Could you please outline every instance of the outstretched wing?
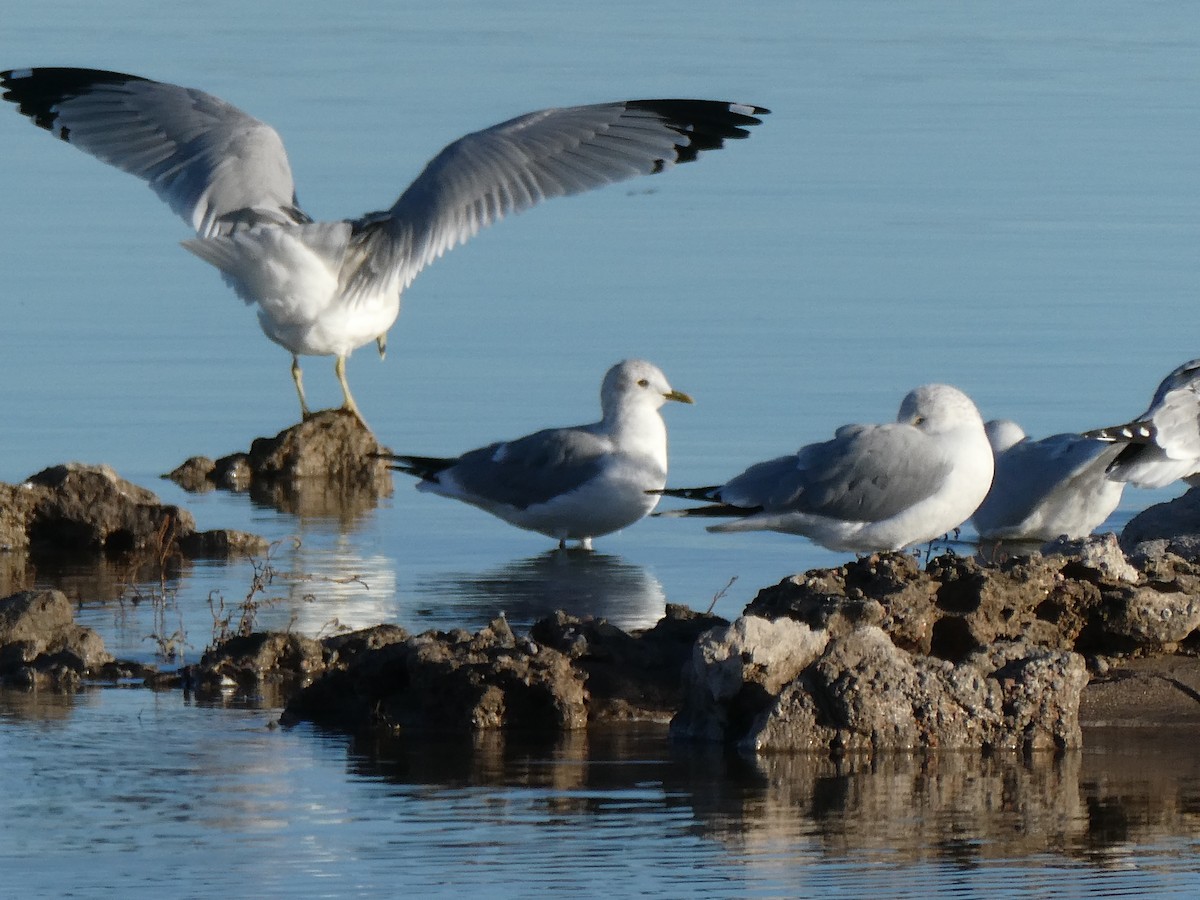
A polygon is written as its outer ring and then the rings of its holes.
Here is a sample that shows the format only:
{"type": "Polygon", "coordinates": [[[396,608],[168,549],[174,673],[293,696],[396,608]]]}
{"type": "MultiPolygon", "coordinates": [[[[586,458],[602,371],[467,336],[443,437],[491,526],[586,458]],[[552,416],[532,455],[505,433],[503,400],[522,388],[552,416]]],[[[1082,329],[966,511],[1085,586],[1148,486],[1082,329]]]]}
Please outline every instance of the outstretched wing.
{"type": "Polygon", "coordinates": [[[384,268],[399,270],[403,288],[429,263],[506,215],[518,213],[548,199],[578,193],[694,160],[699,153],[722,147],[725,140],[747,137],[747,127],[760,124],[763,107],[705,100],[642,100],[540,110],[461,137],[441,151],[388,211],[368,216],[359,221],[368,262],[360,278],[377,279],[384,268]]]}
{"type": "Polygon", "coordinates": [[[81,68],[33,68],[0,72],[3,99],[18,105],[19,111],[56,136],[103,161],[148,182],[153,191],[203,237],[224,234],[240,226],[263,222],[292,223],[309,221],[297,206],[293,177],[281,139],[274,129],[221,99],[201,91],[121,73],[81,68]]]}

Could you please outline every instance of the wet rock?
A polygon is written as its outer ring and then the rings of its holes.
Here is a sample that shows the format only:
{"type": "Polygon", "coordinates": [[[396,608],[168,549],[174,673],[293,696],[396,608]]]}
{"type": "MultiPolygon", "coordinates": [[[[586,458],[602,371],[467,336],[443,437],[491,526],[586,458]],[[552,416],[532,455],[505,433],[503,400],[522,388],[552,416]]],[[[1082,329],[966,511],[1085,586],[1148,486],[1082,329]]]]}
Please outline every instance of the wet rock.
{"type": "Polygon", "coordinates": [[[628,633],[601,619],[582,619],[560,612],[534,623],[529,634],[533,641],[566,654],[574,667],[586,678],[588,721],[645,720],[667,722],[678,708],[681,698],[681,671],[698,637],[714,626],[728,624],[722,618],[695,612],[680,605],[668,604],[662,619],[650,629],[628,633]]]}
{"type": "Polygon", "coordinates": [[[29,543],[36,549],[113,552],[117,553],[149,549],[157,550],[168,545],[178,534],[195,532],[195,520],[189,512],[178,507],[161,504],[153,493],[121,478],[110,467],[69,463],[48,468],[30,477],[26,482],[33,494],[33,502],[28,524],[29,543]]]}
{"type": "Polygon", "coordinates": [[[185,668],[181,675],[185,681],[193,686],[219,687],[232,684],[253,685],[266,679],[293,680],[298,684],[304,683],[325,670],[325,650],[316,640],[292,633],[254,633],[249,635],[235,636],[206,651],[197,665],[185,668]]]}
{"type": "Polygon", "coordinates": [[[21,592],[0,600],[0,677],[21,684],[36,684],[38,674],[49,675],[54,682],[76,680],[81,674],[114,662],[98,634],[75,623],[72,604],[60,591],[44,590],[21,592]]]}
{"type": "Polygon", "coordinates": [[[308,719],[355,732],[365,729],[476,732],[501,729],[551,735],[583,728],[589,723],[634,720],[667,722],[680,703],[682,668],[700,634],[725,620],[669,605],[666,615],[653,628],[631,635],[602,620],[582,620],[560,612],[535,623],[528,637],[514,635],[503,617],[473,635],[461,630],[412,636],[395,625],[324,638],[326,672],[292,700],[284,717],[289,721],[308,719]]]}
{"type": "Polygon", "coordinates": [[[583,728],[587,721],[583,675],[572,667],[566,655],[525,638],[518,639],[502,618],[473,635],[461,630],[445,633],[429,632],[409,638],[394,630],[381,641],[365,641],[356,651],[346,635],[336,638],[342,663],[299,693],[286,708],[285,723],[306,719],[354,731],[367,727],[389,731],[432,731],[473,732],[500,728],[550,734],[583,728]]]}
{"type": "Polygon", "coordinates": [[[186,509],[161,503],[155,494],[122,478],[108,466],[70,463],[48,467],[18,486],[0,485],[0,532],[11,547],[38,557],[94,554],[151,556],[162,564],[176,553],[188,558],[203,556],[224,556],[245,552],[265,552],[268,546],[261,538],[234,531],[197,532],[194,518],[186,509]]]}
{"type": "MultiPolygon", "coordinates": [[[[718,740],[757,752],[808,751],[843,753],[926,749],[1048,749],[1080,746],[1078,704],[1087,676],[1082,656],[1015,643],[987,653],[972,654],[960,664],[904,652],[876,625],[863,625],[835,638],[804,627],[790,636],[796,653],[772,655],[785,661],[774,678],[752,668],[739,686],[723,654],[697,653],[685,678],[688,690],[683,708],[672,724],[672,736],[682,739],[718,740]],[[814,657],[797,672],[806,657],[814,657]]],[[[768,635],[767,646],[777,644],[783,635],[765,633],[763,625],[748,623],[734,629],[740,635],[768,635]]],[[[713,635],[707,638],[719,644],[724,636],[713,635]]]]}
{"type": "Polygon", "coordinates": [[[324,410],[270,438],[256,438],[248,451],[234,453],[216,460],[200,456],[190,458],[166,476],[188,491],[208,491],[215,487],[235,491],[249,491],[254,499],[297,514],[354,515],[374,507],[380,497],[392,494],[392,478],[385,462],[377,456],[389,452],[354,416],[342,410],[324,410]]]}

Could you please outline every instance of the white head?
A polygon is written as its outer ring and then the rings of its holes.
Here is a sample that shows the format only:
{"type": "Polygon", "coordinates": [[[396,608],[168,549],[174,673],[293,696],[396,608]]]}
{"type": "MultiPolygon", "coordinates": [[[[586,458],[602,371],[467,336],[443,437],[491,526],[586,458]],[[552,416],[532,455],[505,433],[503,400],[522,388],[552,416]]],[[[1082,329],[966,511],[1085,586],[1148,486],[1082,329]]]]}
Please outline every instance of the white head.
{"type": "Polygon", "coordinates": [[[653,364],[643,360],[632,359],[623,361],[612,367],[605,375],[601,389],[601,404],[604,419],[609,419],[620,411],[635,406],[658,410],[667,400],[692,404],[691,397],[672,388],[661,370],[653,364]]]}
{"type": "Polygon", "coordinates": [[[1026,434],[1018,424],[1011,420],[990,420],[985,425],[985,431],[994,453],[999,454],[1011,448],[1026,438],[1026,434]]]}
{"type": "Polygon", "coordinates": [[[898,423],[913,425],[930,434],[953,430],[966,426],[975,426],[982,430],[983,426],[981,417],[973,401],[964,393],[953,386],[942,384],[929,384],[913,389],[902,401],[897,418],[898,423]]]}

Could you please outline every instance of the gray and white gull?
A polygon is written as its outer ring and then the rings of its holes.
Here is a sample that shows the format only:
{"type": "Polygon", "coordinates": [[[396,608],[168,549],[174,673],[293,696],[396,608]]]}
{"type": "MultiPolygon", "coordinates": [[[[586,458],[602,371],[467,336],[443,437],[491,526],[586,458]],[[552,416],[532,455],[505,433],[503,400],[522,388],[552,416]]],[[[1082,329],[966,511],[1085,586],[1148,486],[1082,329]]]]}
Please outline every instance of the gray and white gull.
{"type": "Polygon", "coordinates": [[[591,550],[593,539],[632,525],[652,511],[660,499],[654,492],[665,485],[667,472],[667,429],[659,411],[666,401],[693,402],[688,395],[673,389],[660,369],[644,360],[626,360],[610,368],[601,386],[601,421],[574,427],[547,429],[510,441],[496,442],[452,458],[391,455],[392,468],[421,478],[416,488],[472,504],[518,527],[555,538],[563,548],[570,539],[591,550]]]}
{"type": "Polygon", "coordinates": [[[796,453],[756,464],[721,486],[663,490],[665,495],[714,503],[709,506],[665,512],[659,515],[733,517],[733,521],[710,526],[710,532],[769,530],[803,535],[830,549],[863,552],[900,549],[932,540],[953,530],[969,518],[987,494],[993,475],[993,455],[977,407],[965,393],[949,385],[931,384],[914,389],[902,401],[896,423],[841,426],[832,440],[803,446],[796,453]]]}
{"type": "Polygon", "coordinates": [[[309,417],[298,356],[333,355],[345,408],[362,420],[345,378],[345,359],[357,348],[375,340],[383,356],[387,333],[400,311],[400,295],[424,267],[486,226],[554,197],[576,194],[636,176],[658,173],[743,136],[769,110],[755,105],[692,99],[629,100],[532,112],[459,138],[439,152],[389,209],[343,220],[316,223],[300,208],[283,142],[273,128],[215,96],[194,89],[121,73],[81,68],[26,68],[0,72],[2,95],[38,126],[105,162],[144,180],[198,235],[182,246],[218,269],[241,299],[258,307],[258,320],[266,336],[292,353],[292,374],[304,417],[309,417]]]}
{"type": "Polygon", "coordinates": [[[1119,505],[1125,485],[1107,477],[1106,470],[1120,452],[1122,447],[1070,432],[1031,441],[1017,423],[1010,420],[991,420],[984,425],[995,456],[995,473],[991,489],[971,520],[982,539],[1049,542],[1063,535],[1072,540],[1090,535],[1119,505]]]}
{"type": "Polygon", "coordinates": [[[1200,469],[1200,359],[1193,359],[1176,368],[1160,383],[1148,408],[1143,414],[1128,423],[1087,432],[1085,436],[1121,445],[1122,449],[1109,466],[1108,478],[1143,488],[1161,488],[1181,478],[1192,482],[1200,469]]]}

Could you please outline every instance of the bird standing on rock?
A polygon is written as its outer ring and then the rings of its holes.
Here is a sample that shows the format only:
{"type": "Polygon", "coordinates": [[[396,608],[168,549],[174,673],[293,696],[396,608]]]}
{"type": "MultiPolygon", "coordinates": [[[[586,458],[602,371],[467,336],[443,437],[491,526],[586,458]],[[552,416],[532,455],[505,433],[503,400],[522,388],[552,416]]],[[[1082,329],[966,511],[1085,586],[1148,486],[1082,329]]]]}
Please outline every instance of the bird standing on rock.
{"type": "Polygon", "coordinates": [[[493,222],[551,198],[579,193],[637,176],[658,173],[747,134],[768,110],[752,105],[706,100],[633,100],[536,111],[464,136],[442,150],[389,209],[349,219],[316,223],[300,208],[283,142],[273,128],[217,97],[195,89],[116,72],[79,68],[28,68],[0,72],[2,97],[55,136],[144,181],[198,233],[182,246],[219,269],[241,299],[256,306],[263,333],[292,354],[292,373],[304,418],[309,416],[298,357],[302,355],[333,355],[345,409],[363,420],[345,378],[345,359],[357,348],[375,340],[382,356],[388,332],[399,312],[401,294],[425,266],[493,222]]]}
{"type": "Polygon", "coordinates": [[[659,411],[667,400],[691,404],[693,398],[672,388],[661,370],[644,360],[626,360],[612,367],[605,375],[601,389],[602,420],[588,425],[543,430],[515,440],[494,443],[452,458],[391,455],[392,468],[421,478],[416,488],[472,504],[514,525],[558,539],[561,549],[571,539],[590,550],[594,539],[637,522],[653,510],[660,498],[652,492],[665,486],[667,471],[667,429],[659,411]]]}
{"type": "Polygon", "coordinates": [[[993,456],[979,412],[967,394],[949,385],[931,384],[914,389],[903,399],[896,423],[841,426],[832,440],[803,446],[797,453],[756,464],[721,486],[663,490],[669,496],[710,502],[715,505],[665,512],[658,515],[733,517],[733,521],[709,527],[714,532],[769,530],[802,535],[829,549],[862,552],[895,550],[930,541],[960,526],[985,498],[993,477],[993,456]]]}

